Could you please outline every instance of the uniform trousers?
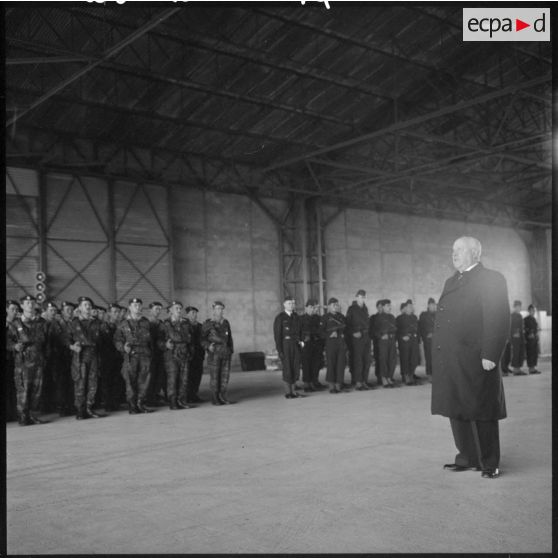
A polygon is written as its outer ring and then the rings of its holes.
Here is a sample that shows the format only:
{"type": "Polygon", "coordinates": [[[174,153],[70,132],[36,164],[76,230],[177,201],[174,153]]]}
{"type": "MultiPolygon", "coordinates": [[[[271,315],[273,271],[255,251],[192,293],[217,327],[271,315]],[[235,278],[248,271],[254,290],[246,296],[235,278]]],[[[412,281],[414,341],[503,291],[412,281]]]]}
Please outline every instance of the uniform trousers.
{"type": "Polygon", "coordinates": [[[122,366],[121,373],[126,385],[126,398],[129,403],[134,405],[137,403],[144,403],[149,386],[151,373],[151,357],[147,354],[136,354],[124,356],[124,360],[122,366]]]}
{"type": "Polygon", "coordinates": [[[341,384],[344,380],[344,375],[346,363],[346,345],[344,340],[341,336],[337,338],[328,338],[325,345],[327,369],[326,376],[326,381],[330,383],[341,384]]]}
{"type": "Polygon", "coordinates": [[[60,410],[70,409],[74,398],[73,393],[73,382],[71,373],[72,361],[72,353],[69,349],[63,351],[59,359],[59,366],[54,371],[55,395],[56,407],[60,410]]]}
{"type": "Polygon", "coordinates": [[[386,339],[378,339],[378,356],[380,375],[381,377],[393,379],[396,363],[396,352],[395,337],[391,335],[386,339]]]}
{"type": "Polygon", "coordinates": [[[93,407],[95,403],[95,397],[97,392],[99,369],[98,356],[96,352],[93,348],[83,347],[80,353],[74,353],[72,363],[72,368],[71,373],[74,384],[74,405],[78,411],[82,410],[84,406],[93,407]]]}
{"type": "Polygon", "coordinates": [[[423,346],[425,359],[426,375],[432,375],[432,342],[431,338],[424,338],[423,341],[423,346]]]}
{"type": "Polygon", "coordinates": [[[527,338],[525,345],[527,361],[528,368],[533,368],[537,366],[538,360],[538,342],[537,338],[527,338]]]}
{"type": "Polygon", "coordinates": [[[44,369],[45,363],[41,351],[31,346],[25,349],[23,353],[20,352],[16,353],[14,367],[14,380],[16,391],[16,405],[18,413],[23,414],[28,413],[30,409],[34,411],[39,411],[42,390],[44,369]]]}
{"type": "Polygon", "coordinates": [[[419,362],[419,352],[418,339],[410,337],[406,342],[402,337],[398,338],[398,343],[400,362],[400,371],[403,379],[408,382],[412,380],[416,367],[419,362]]]}
{"type": "Polygon", "coordinates": [[[230,354],[224,354],[222,355],[213,353],[209,353],[207,362],[210,379],[210,388],[213,393],[220,393],[225,394],[228,386],[230,376],[231,358],[230,354]]]}
{"type": "Polygon", "coordinates": [[[360,338],[356,338],[352,334],[350,338],[352,365],[352,375],[353,383],[366,383],[368,380],[370,364],[370,353],[371,343],[369,335],[367,332],[362,332],[360,338]]]}
{"type": "Polygon", "coordinates": [[[202,378],[203,374],[203,369],[204,355],[202,354],[201,356],[195,355],[190,362],[187,383],[187,396],[190,397],[196,396],[198,393],[202,378]]]}
{"type": "Polygon", "coordinates": [[[323,344],[318,340],[311,340],[306,342],[301,352],[302,370],[303,383],[317,383],[319,378],[319,372],[321,368],[322,362],[323,344]]]}
{"type": "Polygon", "coordinates": [[[179,358],[171,353],[173,351],[165,351],[164,360],[167,377],[167,397],[171,403],[177,396],[180,401],[185,402],[187,395],[187,387],[189,368],[189,360],[186,358],[179,358]]]}
{"type": "Polygon", "coordinates": [[[497,420],[487,421],[474,421],[450,418],[450,423],[456,447],[459,453],[456,455],[455,464],[459,466],[468,467],[495,468],[499,467],[500,455],[499,430],[499,425],[497,420]],[[480,461],[478,453],[474,430],[475,424],[478,434],[481,457],[480,461]]]}
{"type": "Polygon", "coordinates": [[[522,337],[512,337],[511,342],[511,366],[514,368],[519,368],[522,366],[525,359],[524,346],[524,342],[522,337]]]}
{"type": "Polygon", "coordinates": [[[375,375],[379,383],[381,383],[381,375],[379,363],[379,354],[378,339],[374,336],[372,341],[373,347],[374,362],[375,370],[375,375]]]}
{"type": "Polygon", "coordinates": [[[287,339],[283,341],[282,370],[282,377],[283,381],[289,384],[294,384],[299,379],[300,373],[301,356],[300,351],[300,347],[297,341],[287,339]]]}

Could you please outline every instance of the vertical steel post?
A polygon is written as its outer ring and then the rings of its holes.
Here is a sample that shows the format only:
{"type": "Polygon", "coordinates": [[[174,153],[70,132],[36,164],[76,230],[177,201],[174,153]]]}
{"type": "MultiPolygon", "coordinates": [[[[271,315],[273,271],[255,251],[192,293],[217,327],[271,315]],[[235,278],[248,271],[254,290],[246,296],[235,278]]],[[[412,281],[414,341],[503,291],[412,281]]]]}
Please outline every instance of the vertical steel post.
{"type": "Polygon", "coordinates": [[[109,256],[109,290],[111,299],[113,302],[117,302],[117,289],[116,284],[117,280],[116,259],[115,219],[114,186],[114,181],[111,179],[107,179],[107,222],[108,234],[109,256]]]}
{"type": "Polygon", "coordinates": [[[38,175],[38,217],[37,221],[38,229],[39,253],[39,270],[43,271],[47,276],[47,292],[48,290],[47,250],[47,223],[46,200],[47,193],[46,180],[46,176],[43,170],[39,168],[38,175]]]}
{"type": "Polygon", "coordinates": [[[324,279],[323,256],[322,229],[322,225],[321,206],[319,200],[317,200],[316,205],[317,249],[318,277],[320,312],[322,312],[322,306],[326,303],[325,298],[324,279]]]}
{"type": "Polygon", "coordinates": [[[305,198],[300,198],[300,231],[301,241],[302,275],[303,299],[302,303],[304,308],[305,301],[309,299],[309,281],[308,258],[308,242],[307,235],[308,237],[307,214],[307,203],[305,198]]]}
{"type": "Polygon", "coordinates": [[[174,231],[172,215],[172,209],[173,205],[172,200],[172,186],[168,185],[166,187],[167,215],[168,241],[169,288],[170,300],[173,300],[175,296],[175,284],[174,261],[174,247],[175,249],[174,231]]]}

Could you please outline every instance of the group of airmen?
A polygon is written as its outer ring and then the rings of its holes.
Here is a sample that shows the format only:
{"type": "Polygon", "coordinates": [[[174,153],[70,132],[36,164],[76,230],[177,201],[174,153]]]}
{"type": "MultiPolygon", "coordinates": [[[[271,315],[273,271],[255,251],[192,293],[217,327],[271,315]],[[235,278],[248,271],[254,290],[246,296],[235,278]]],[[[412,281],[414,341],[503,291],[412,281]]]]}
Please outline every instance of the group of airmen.
{"type": "Polygon", "coordinates": [[[169,405],[171,410],[185,409],[203,401],[198,394],[206,355],[213,405],[227,405],[232,403],[227,397],[233,341],[229,321],[223,317],[225,305],[217,300],[212,305],[213,315],[202,324],[197,321],[198,309],[192,306],[184,307],[180,301],[173,301],[167,306],[168,318],[160,320],[163,304],[155,302],[149,304],[149,317],[143,316],[143,301],[139,298],[130,299],[127,309],[116,302],[106,308],[95,305],[89,296],[78,297],[77,303],[66,301],[59,307],[51,300],[42,309],[33,296],[27,295],[18,300],[6,300],[6,355],[8,419],[17,420],[21,426],[44,423],[37,415],[42,411],[57,411],[61,417],[75,414],[77,420],[103,417],[97,410],[115,411],[126,401],[130,414],[150,413],[152,406],[169,405]]]}
{"type": "MultiPolygon", "coordinates": [[[[283,301],[284,310],[276,316],[274,323],[274,335],[276,348],[282,363],[282,377],[285,387],[285,398],[291,399],[305,396],[296,392],[301,367],[304,393],[329,388],[329,392],[333,394],[351,390],[366,391],[381,385],[385,388],[392,388],[404,385],[418,385],[422,382],[415,372],[420,362],[420,352],[419,343],[423,344],[426,376],[430,381],[432,373],[432,343],[437,307],[435,299],[429,297],[426,310],[416,317],[413,302],[409,299],[400,304],[400,315],[394,317],[390,299],[377,300],[375,314],[370,315],[366,303],[366,292],[360,288],[344,316],[337,298],[329,297],[326,313],[320,317],[318,301],[312,298],[307,301],[302,316],[295,313],[295,300],[288,295],[283,301]],[[375,364],[376,383],[368,382],[372,356],[375,364]],[[327,386],[319,382],[318,374],[325,363],[327,386]],[[394,378],[398,353],[402,382],[396,382],[394,378]],[[347,364],[351,375],[351,385],[343,382],[347,364]]],[[[530,375],[540,373],[536,368],[539,351],[539,330],[533,305],[529,305],[529,315],[524,320],[521,315],[521,302],[515,301],[511,321],[510,337],[502,359],[503,374],[508,375],[510,361],[515,375],[524,375],[520,368],[523,362],[525,348],[530,375]]]]}
{"type": "MultiPolygon", "coordinates": [[[[51,300],[42,309],[33,296],[27,295],[18,300],[6,300],[6,359],[8,420],[18,420],[20,425],[41,424],[38,412],[56,410],[60,416],[75,415],[78,420],[103,417],[97,410],[114,411],[126,402],[130,414],[151,413],[152,407],[167,405],[173,410],[186,409],[204,401],[198,395],[206,357],[213,405],[230,405],[227,393],[234,347],[230,323],[224,316],[225,305],[217,300],[212,305],[212,316],[202,324],[197,321],[198,309],[173,300],[167,307],[168,318],[160,319],[163,306],[160,302],[150,302],[148,318],[143,315],[143,301],[139,298],[130,298],[128,308],[114,302],[106,308],[98,306],[87,296],[78,297],[77,303],[66,301],[59,307],[51,300]]],[[[360,288],[344,316],[337,298],[329,298],[325,314],[321,316],[318,300],[308,299],[302,315],[295,313],[295,299],[287,296],[283,303],[284,309],[274,320],[273,329],[276,348],[282,363],[282,376],[287,400],[304,396],[296,391],[312,392],[326,388],[333,394],[351,390],[366,391],[380,385],[386,388],[421,384],[415,371],[420,362],[419,343],[423,344],[427,379],[432,375],[432,341],[437,307],[435,299],[429,298],[426,310],[416,317],[412,300],[401,303],[399,316],[394,317],[390,299],[377,300],[375,314],[370,315],[366,303],[366,292],[360,288]],[[369,382],[372,355],[375,363],[376,384],[369,382]],[[402,382],[394,381],[398,353],[402,382]],[[319,382],[319,374],[325,364],[327,386],[319,382]],[[351,377],[351,385],[343,382],[347,363],[351,377]],[[298,385],[301,368],[303,386],[298,385]]],[[[529,316],[522,318],[520,301],[514,301],[509,340],[501,360],[503,374],[526,375],[521,369],[526,355],[530,374],[540,373],[536,368],[539,351],[539,330],[533,305],[529,305],[529,316]]]]}

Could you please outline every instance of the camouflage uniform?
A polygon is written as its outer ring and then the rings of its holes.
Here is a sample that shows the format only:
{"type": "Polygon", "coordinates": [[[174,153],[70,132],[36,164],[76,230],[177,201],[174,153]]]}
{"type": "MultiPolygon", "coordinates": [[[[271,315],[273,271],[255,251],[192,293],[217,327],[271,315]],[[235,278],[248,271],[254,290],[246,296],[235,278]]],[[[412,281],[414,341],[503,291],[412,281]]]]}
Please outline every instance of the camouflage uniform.
{"type": "Polygon", "coordinates": [[[151,371],[152,340],[149,320],[143,316],[136,320],[129,317],[121,321],[116,328],[114,339],[115,346],[123,356],[123,362],[121,372],[126,384],[126,397],[131,411],[145,411],[144,405],[150,381],[151,371]],[[129,343],[132,348],[130,354],[126,353],[124,347],[125,343],[129,343]]]}
{"type": "Polygon", "coordinates": [[[59,360],[59,366],[54,376],[56,388],[56,399],[58,410],[60,414],[67,414],[71,412],[73,407],[74,394],[73,389],[73,382],[71,372],[73,353],[69,348],[68,343],[72,319],[68,320],[61,318],[59,323],[61,330],[62,345],[59,360]]]}
{"type": "Polygon", "coordinates": [[[165,398],[170,398],[167,386],[167,382],[168,372],[166,372],[166,361],[164,355],[164,350],[159,349],[158,340],[161,334],[162,320],[149,318],[150,328],[153,348],[151,360],[151,374],[150,385],[148,389],[148,401],[152,404],[158,403],[157,400],[162,391],[165,398]]]}
{"type": "Polygon", "coordinates": [[[158,341],[159,349],[164,352],[164,361],[167,377],[167,395],[172,409],[178,408],[177,402],[181,406],[185,406],[187,397],[187,386],[189,370],[189,365],[192,353],[191,345],[192,344],[190,322],[184,319],[174,321],[169,318],[161,323],[160,334],[158,341]],[[167,341],[171,341],[173,345],[173,349],[169,349],[166,345],[167,341]]]}
{"type": "Polygon", "coordinates": [[[114,410],[118,409],[120,402],[120,393],[123,380],[120,374],[122,363],[122,358],[119,352],[115,348],[113,340],[116,327],[116,323],[107,321],[102,324],[99,340],[100,373],[100,398],[104,404],[105,410],[114,410]]]}
{"type": "Polygon", "coordinates": [[[192,358],[190,362],[190,367],[188,375],[187,388],[187,398],[192,401],[196,399],[199,389],[203,373],[203,364],[205,356],[205,352],[201,342],[202,328],[202,324],[197,322],[195,323],[189,322],[191,327],[192,347],[192,358]]]}
{"type": "MultiPolygon", "coordinates": [[[[6,350],[5,382],[4,383],[6,395],[6,421],[12,421],[17,420],[16,397],[16,392],[14,380],[14,352],[10,350],[6,350]]],[[[9,340],[9,327],[12,322],[6,321],[6,343],[8,346],[9,340]]]]}
{"type": "Polygon", "coordinates": [[[207,361],[210,377],[210,388],[213,393],[215,398],[219,399],[221,395],[226,397],[226,393],[230,375],[231,357],[233,350],[233,343],[230,325],[227,319],[224,319],[220,322],[208,318],[202,327],[202,345],[207,351],[208,356],[207,361]],[[214,347],[212,351],[210,347],[214,347]]]}
{"type": "Polygon", "coordinates": [[[79,342],[81,349],[80,353],[73,351],[71,373],[74,384],[74,402],[79,418],[83,418],[86,412],[90,415],[94,406],[98,383],[99,369],[99,340],[101,332],[102,324],[99,320],[94,318],[87,319],[76,317],[71,320],[68,330],[67,344],[72,345],[79,342]]]}
{"type": "Polygon", "coordinates": [[[17,402],[17,407],[20,423],[25,424],[30,422],[30,408],[35,412],[39,411],[45,365],[49,350],[47,341],[48,327],[46,320],[36,315],[29,319],[24,317],[14,319],[9,325],[7,350],[15,352],[14,365],[14,380],[16,388],[17,402]],[[18,342],[23,345],[22,351],[14,351],[18,342]]]}

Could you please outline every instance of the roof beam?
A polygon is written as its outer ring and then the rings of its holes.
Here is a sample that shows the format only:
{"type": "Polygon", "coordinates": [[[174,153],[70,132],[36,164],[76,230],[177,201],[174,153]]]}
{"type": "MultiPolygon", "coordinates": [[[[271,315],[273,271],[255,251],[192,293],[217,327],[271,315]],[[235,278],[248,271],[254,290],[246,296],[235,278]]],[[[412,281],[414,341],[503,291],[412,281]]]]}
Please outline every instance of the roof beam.
{"type": "Polygon", "coordinates": [[[39,106],[51,97],[99,65],[104,62],[141,37],[170,17],[179,11],[182,8],[171,8],[159,14],[146,24],[142,26],[127,37],[110,48],[97,60],[91,63],[77,71],[47,92],[22,111],[15,114],[6,122],[6,127],[8,127],[16,122],[20,118],[39,106]]]}
{"type": "Polygon", "coordinates": [[[551,74],[521,83],[510,85],[497,91],[475,97],[471,99],[446,106],[426,114],[421,115],[394,123],[386,127],[333,145],[329,147],[318,150],[285,160],[268,166],[264,171],[272,170],[290,165],[315,156],[345,148],[368,140],[377,138],[386,134],[406,129],[421,124],[430,120],[466,109],[488,101],[494,100],[519,90],[529,88],[551,80],[551,74]]]}

